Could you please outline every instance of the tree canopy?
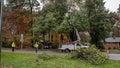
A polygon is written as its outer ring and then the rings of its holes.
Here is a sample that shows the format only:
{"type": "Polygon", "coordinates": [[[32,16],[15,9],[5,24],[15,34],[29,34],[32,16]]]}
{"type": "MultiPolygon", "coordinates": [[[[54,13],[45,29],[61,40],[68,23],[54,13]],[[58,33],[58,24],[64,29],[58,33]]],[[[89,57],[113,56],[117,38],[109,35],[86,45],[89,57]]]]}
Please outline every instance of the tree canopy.
{"type": "MultiPolygon", "coordinates": [[[[8,26],[7,27],[11,33],[11,29],[12,30],[16,31],[16,34],[24,33],[26,34],[30,32],[32,30],[32,32],[31,32],[33,35],[36,34],[40,35],[42,34],[44,35],[51,32],[63,33],[69,35],[70,38],[71,36],[71,39],[76,37],[74,34],[76,29],[77,30],[80,32],[85,32],[83,31],[89,32],[91,39],[91,43],[94,44],[99,48],[101,48],[101,44],[104,42],[100,42],[103,40],[108,36],[111,30],[111,20],[113,15],[104,7],[105,2],[102,0],[69,0],[71,1],[63,0],[40,0],[41,3],[37,0],[7,0],[8,2],[9,3],[5,6],[3,6],[9,10],[4,9],[4,22],[5,22],[4,26],[8,26]],[[42,10],[40,10],[40,4],[44,4],[42,10]],[[34,12],[37,10],[38,10],[38,12],[34,12]]],[[[119,13],[119,9],[118,7],[118,11],[119,13]]]]}

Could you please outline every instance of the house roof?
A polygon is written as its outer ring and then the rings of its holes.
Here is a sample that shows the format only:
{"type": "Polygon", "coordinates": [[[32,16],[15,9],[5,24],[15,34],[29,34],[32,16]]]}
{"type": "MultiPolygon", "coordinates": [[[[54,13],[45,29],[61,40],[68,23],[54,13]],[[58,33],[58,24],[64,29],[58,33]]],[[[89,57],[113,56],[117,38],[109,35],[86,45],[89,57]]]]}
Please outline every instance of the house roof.
{"type": "Polygon", "coordinates": [[[117,38],[109,37],[111,38],[107,38],[106,37],[105,42],[120,42],[120,37],[115,37],[117,38]]]}

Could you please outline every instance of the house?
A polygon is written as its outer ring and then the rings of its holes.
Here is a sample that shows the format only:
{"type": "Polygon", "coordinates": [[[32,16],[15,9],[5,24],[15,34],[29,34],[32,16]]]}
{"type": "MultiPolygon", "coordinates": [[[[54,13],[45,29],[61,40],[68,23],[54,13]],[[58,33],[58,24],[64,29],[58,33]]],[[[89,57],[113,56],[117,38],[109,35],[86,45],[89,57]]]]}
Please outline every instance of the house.
{"type": "Polygon", "coordinates": [[[110,38],[106,38],[105,40],[106,44],[105,42],[104,47],[106,49],[115,49],[120,47],[120,37],[108,37],[110,38]]]}

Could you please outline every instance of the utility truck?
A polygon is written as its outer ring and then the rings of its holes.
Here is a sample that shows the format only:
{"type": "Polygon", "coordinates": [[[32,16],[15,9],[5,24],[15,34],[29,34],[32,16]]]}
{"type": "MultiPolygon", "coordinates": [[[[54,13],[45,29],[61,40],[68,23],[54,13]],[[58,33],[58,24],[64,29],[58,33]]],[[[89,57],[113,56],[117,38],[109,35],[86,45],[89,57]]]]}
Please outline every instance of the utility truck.
{"type": "Polygon", "coordinates": [[[78,48],[88,48],[89,47],[87,43],[83,44],[77,43],[68,43],[66,44],[62,44],[60,48],[58,49],[61,50],[63,53],[63,51],[68,52],[76,50],[78,48]]]}

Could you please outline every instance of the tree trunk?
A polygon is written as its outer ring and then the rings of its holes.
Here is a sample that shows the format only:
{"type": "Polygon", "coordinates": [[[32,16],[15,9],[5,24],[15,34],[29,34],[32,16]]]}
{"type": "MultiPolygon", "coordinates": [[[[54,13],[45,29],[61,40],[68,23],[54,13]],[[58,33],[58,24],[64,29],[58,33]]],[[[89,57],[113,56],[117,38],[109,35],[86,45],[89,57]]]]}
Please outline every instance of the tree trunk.
{"type": "Polygon", "coordinates": [[[43,33],[43,44],[42,49],[44,49],[45,44],[46,46],[45,37],[45,33],[43,33]]]}
{"type": "Polygon", "coordinates": [[[29,0],[29,3],[30,7],[29,5],[30,9],[30,13],[32,14],[32,9],[33,9],[31,0],[29,0]]]}

